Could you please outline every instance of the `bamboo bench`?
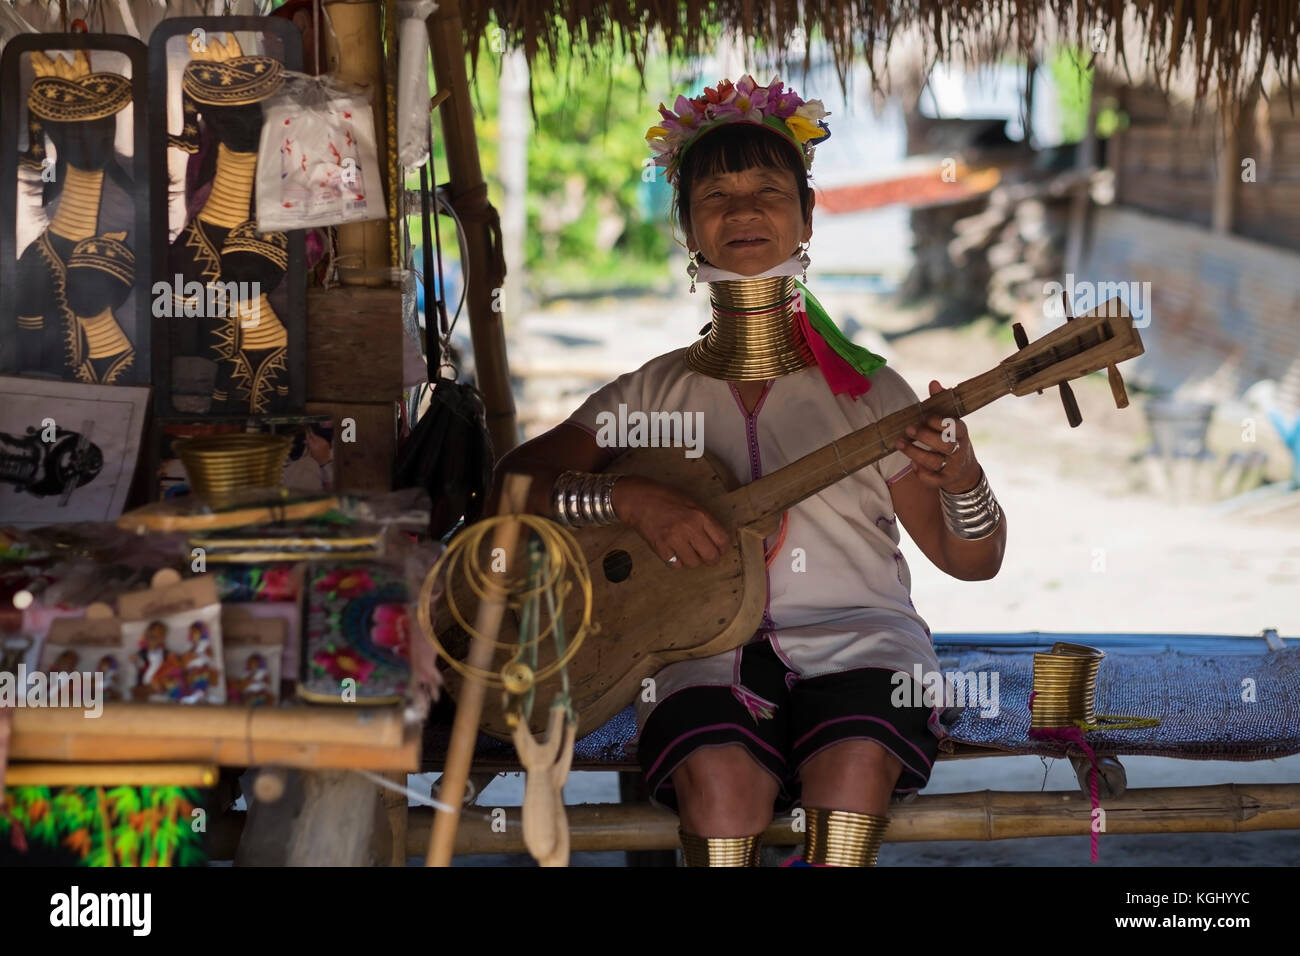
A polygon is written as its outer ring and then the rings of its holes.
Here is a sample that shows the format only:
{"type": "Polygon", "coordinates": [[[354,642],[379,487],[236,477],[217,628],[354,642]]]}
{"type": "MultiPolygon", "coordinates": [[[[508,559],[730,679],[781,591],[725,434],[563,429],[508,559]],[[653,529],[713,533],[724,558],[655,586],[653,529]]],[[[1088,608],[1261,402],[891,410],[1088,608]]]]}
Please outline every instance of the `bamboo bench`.
{"type": "MultiPolygon", "coordinates": [[[[1106,833],[1236,832],[1300,828],[1300,783],[1250,784],[1128,789],[1120,758],[1098,746],[1106,833]]],[[[982,791],[954,794],[917,794],[892,808],[888,841],[993,840],[1021,837],[1088,835],[1093,825],[1086,758],[1070,755],[1081,788],[1076,791],[982,791]]],[[[627,850],[633,863],[671,863],[669,854],[639,851],[674,851],[678,844],[676,816],[649,805],[637,761],[629,758],[598,760],[574,758],[573,771],[618,772],[621,803],[571,805],[567,808],[573,852],[627,850]]],[[[1221,635],[1133,635],[1027,632],[1018,634],[935,634],[934,641],[941,660],[958,648],[1045,649],[1058,640],[1122,651],[1175,642],[1180,649],[1216,654],[1260,653],[1260,639],[1221,635]]],[[[525,853],[519,807],[504,807],[505,829],[482,809],[471,804],[462,813],[456,841],[456,855],[525,853]]],[[[484,748],[481,741],[470,773],[475,795],[497,774],[522,771],[511,747],[484,748]]],[[[445,701],[432,715],[426,730],[421,766],[424,772],[441,772],[452,709],[445,701]]],[[[408,851],[422,856],[434,812],[413,807],[408,823],[408,851]]],[[[803,842],[791,815],[775,818],[765,834],[765,845],[792,846],[803,842]]],[[[960,743],[939,753],[939,761],[1022,754],[1014,751],[960,743]]]]}

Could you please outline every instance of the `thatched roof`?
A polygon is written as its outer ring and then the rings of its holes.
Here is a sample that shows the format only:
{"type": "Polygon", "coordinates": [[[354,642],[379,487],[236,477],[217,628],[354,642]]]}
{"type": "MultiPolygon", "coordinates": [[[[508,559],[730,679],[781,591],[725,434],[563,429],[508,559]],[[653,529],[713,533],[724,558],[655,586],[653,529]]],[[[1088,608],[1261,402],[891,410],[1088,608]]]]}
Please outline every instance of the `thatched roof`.
{"type": "Polygon", "coordinates": [[[1097,56],[1166,84],[1179,74],[1200,100],[1215,92],[1224,106],[1242,101],[1263,78],[1292,93],[1300,54],[1300,5],[1294,0],[986,0],[570,0],[458,0],[475,71],[480,38],[489,31],[508,47],[522,48],[531,63],[541,54],[553,62],[559,49],[575,50],[595,61],[629,57],[642,67],[654,37],[676,55],[703,55],[715,44],[720,30],[735,31],[770,50],[781,50],[797,27],[809,38],[823,37],[833,53],[842,88],[847,92],[848,66],[860,55],[877,80],[891,45],[899,36],[919,32],[930,59],[976,64],[1008,55],[1039,52],[1065,36],[1087,51],[1105,44],[1097,56]]]}

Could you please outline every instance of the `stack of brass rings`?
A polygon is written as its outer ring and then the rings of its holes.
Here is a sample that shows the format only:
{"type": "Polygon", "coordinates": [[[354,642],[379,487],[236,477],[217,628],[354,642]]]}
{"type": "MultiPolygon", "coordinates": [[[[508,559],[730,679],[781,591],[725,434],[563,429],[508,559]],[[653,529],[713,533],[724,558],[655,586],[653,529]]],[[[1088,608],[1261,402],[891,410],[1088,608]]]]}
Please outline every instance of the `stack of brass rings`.
{"type": "Polygon", "coordinates": [[[232,433],[177,438],[173,440],[173,447],[185,466],[191,490],[217,502],[240,490],[262,488],[279,488],[283,481],[283,471],[292,441],[291,436],[247,433],[232,433]]]}
{"type": "MultiPolygon", "coordinates": [[[[417,617],[423,633],[443,660],[464,678],[519,696],[562,670],[574,656],[592,629],[592,587],[586,561],[573,535],[555,523],[539,515],[517,514],[492,517],[473,523],[455,537],[427,575],[419,594],[417,617]],[[472,640],[487,639],[477,633],[467,614],[457,603],[456,594],[470,591],[479,603],[488,598],[505,601],[507,608],[519,614],[525,604],[550,589],[556,597],[555,611],[530,642],[492,640],[493,648],[511,658],[493,669],[474,668],[450,653],[438,639],[431,615],[434,591],[441,579],[441,599],[455,624],[472,640]],[[543,556],[541,577],[530,586],[528,573],[510,576],[504,571],[494,570],[495,559],[490,553],[491,534],[500,522],[517,521],[540,541],[543,556]],[[557,618],[562,619],[568,596],[576,587],[582,601],[579,625],[564,642],[563,650],[535,670],[515,658],[522,650],[553,641],[557,618]]],[[[528,561],[514,560],[513,564],[525,568],[528,561]]]]}
{"type": "Polygon", "coordinates": [[[757,280],[710,282],[710,296],[716,320],[707,335],[688,348],[686,359],[688,368],[710,377],[735,381],[757,381],[796,371],[815,364],[816,358],[806,341],[795,333],[793,318],[796,288],[794,276],[777,276],[757,280]]]}
{"type": "Polygon", "coordinates": [[[1057,641],[1048,653],[1035,653],[1033,660],[1033,685],[1034,697],[1031,715],[1031,729],[1073,726],[1078,722],[1095,724],[1095,692],[1100,663],[1105,655],[1101,650],[1083,645],[1057,641]]]}

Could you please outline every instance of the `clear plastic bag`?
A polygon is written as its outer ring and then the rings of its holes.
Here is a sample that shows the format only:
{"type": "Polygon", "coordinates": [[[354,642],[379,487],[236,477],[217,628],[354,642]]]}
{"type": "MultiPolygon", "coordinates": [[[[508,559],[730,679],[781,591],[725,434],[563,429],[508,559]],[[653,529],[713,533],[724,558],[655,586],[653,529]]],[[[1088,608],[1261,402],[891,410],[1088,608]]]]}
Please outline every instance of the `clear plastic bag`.
{"type": "Polygon", "coordinates": [[[438,7],[432,0],[404,0],[398,4],[400,16],[398,79],[397,84],[397,133],[399,162],[407,169],[417,168],[427,162],[430,131],[430,100],[428,58],[429,48],[426,21],[438,7]]]}
{"type": "Polygon", "coordinates": [[[341,84],[328,78],[289,72],[280,94],[264,103],[264,119],[258,155],[256,190],[258,231],[271,232],[338,225],[388,217],[377,154],[372,111],[365,88],[341,84]]]}

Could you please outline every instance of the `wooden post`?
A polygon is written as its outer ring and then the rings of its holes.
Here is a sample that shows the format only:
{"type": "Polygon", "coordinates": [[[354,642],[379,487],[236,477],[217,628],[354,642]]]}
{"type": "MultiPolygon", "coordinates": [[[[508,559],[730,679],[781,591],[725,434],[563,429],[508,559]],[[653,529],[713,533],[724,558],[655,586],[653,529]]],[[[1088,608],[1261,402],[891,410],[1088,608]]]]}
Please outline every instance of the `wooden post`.
{"type": "Polygon", "coordinates": [[[1026,62],[1025,90],[1023,100],[1023,115],[1022,128],[1024,145],[1027,149],[1031,147],[1030,141],[1033,133],[1033,110],[1035,87],[1034,81],[1038,63],[1035,57],[1029,56],[1026,62]]]}
{"type": "Polygon", "coordinates": [[[1216,173],[1213,189],[1213,199],[1211,223],[1212,231],[1218,234],[1230,234],[1234,228],[1236,191],[1238,180],[1238,126],[1234,112],[1235,106],[1220,116],[1219,121],[1215,169],[1216,173]]]}
{"type": "MultiPolygon", "coordinates": [[[[465,789],[487,688],[480,680],[467,679],[462,682],[457,702],[452,734],[439,787],[439,796],[451,809],[438,811],[431,832],[427,860],[429,866],[450,867],[465,789]]],[[[475,621],[475,637],[470,643],[467,664],[473,670],[482,671],[491,665],[495,640],[506,610],[504,595],[489,593],[481,601],[475,621]]],[[[501,502],[501,514],[518,514],[526,511],[527,493],[532,478],[511,473],[505,477],[501,502]]],[[[514,552],[519,530],[518,521],[506,521],[497,526],[492,542],[493,553],[500,547],[508,557],[514,552]]]]}
{"type": "MultiPolygon", "coordinates": [[[[1066,273],[1077,275],[1082,264],[1090,200],[1090,178],[1075,186],[1071,197],[1064,265],[1066,273]]],[[[1081,170],[1094,170],[1097,162],[1097,143],[1096,132],[1097,98],[1095,89],[1091,89],[1084,138],[1078,149],[1076,167],[1081,170]]]]}
{"type": "Polygon", "coordinates": [[[379,793],[376,785],[366,778],[349,770],[301,772],[303,797],[301,809],[294,822],[286,863],[290,866],[367,866],[373,863],[372,845],[377,821],[381,812],[379,793]]]}
{"type": "MultiPolygon", "coordinates": [[[[369,86],[372,92],[371,105],[374,118],[379,168],[388,170],[387,103],[380,25],[380,5],[372,0],[325,0],[323,7],[332,27],[328,52],[329,67],[341,81],[369,86]]],[[[344,284],[378,286],[389,284],[391,277],[388,271],[392,266],[388,220],[386,218],[338,226],[339,275],[344,284]]]]}
{"type": "MultiPolygon", "coordinates": [[[[504,52],[499,84],[499,115],[498,174],[502,189],[502,231],[503,253],[508,264],[524,262],[527,227],[527,188],[528,172],[527,153],[531,122],[528,106],[528,87],[529,65],[522,49],[511,49],[504,52]]],[[[521,269],[506,272],[504,299],[509,308],[501,314],[508,325],[513,317],[518,317],[525,306],[525,286],[521,269]]]]}
{"type": "MultiPolygon", "coordinates": [[[[406,866],[406,857],[408,818],[408,804],[406,794],[389,788],[381,788],[381,799],[387,818],[388,831],[390,838],[387,844],[389,866],[402,867],[406,866]]],[[[405,787],[407,781],[407,774],[403,773],[384,773],[384,777],[394,783],[405,787]]]]}
{"type": "Polygon", "coordinates": [[[465,293],[477,373],[477,385],[484,396],[488,428],[497,458],[517,445],[516,418],[506,351],[502,314],[493,310],[494,292],[504,281],[504,264],[493,252],[493,216],[481,170],[473,122],[459,5],[443,2],[427,22],[437,89],[450,93],[438,109],[445,143],[451,194],[465,228],[468,261],[466,272],[472,281],[465,293]]]}

